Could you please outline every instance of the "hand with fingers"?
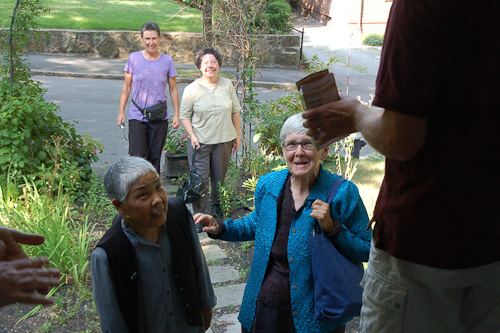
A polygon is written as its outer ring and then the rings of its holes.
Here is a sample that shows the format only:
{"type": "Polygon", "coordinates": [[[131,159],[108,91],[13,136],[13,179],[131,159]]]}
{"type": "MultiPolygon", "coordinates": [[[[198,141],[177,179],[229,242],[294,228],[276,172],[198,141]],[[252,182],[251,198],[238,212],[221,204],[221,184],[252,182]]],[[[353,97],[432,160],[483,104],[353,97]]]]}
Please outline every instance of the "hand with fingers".
{"type": "Polygon", "coordinates": [[[194,135],[192,135],[190,139],[191,140],[191,144],[194,149],[198,149],[200,148],[200,144],[196,136],[194,135]]]}
{"type": "Polygon", "coordinates": [[[201,224],[203,227],[203,231],[215,235],[219,233],[219,229],[220,227],[219,225],[213,216],[206,214],[198,213],[193,216],[193,217],[196,224],[201,224]]]}
{"type": "Polygon", "coordinates": [[[306,120],[303,126],[309,129],[306,134],[315,138],[317,147],[325,143],[331,141],[336,141],[341,139],[356,131],[356,121],[357,115],[366,109],[366,107],[350,96],[340,94],[340,101],[332,102],[313,109],[308,110],[303,112],[303,116],[306,120]]]}
{"type": "Polygon", "coordinates": [[[315,200],[311,206],[312,210],[310,216],[316,219],[325,233],[331,233],[334,229],[335,225],[333,220],[330,215],[330,207],[327,203],[320,200],[315,200]]]}
{"type": "Polygon", "coordinates": [[[17,302],[33,304],[40,304],[45,305],[53,303],[53,299],[44,297],[51,288],[59,285],[60,272],[56,269],[46,269],[42,267],[49,263],[48,258],[37,258],[31,259],[17,259],[9,261],[0,261],[0,307],[17,302]]]}
{"type": "Polygon", "coordinates": [[[10,260],[28,258],[28,257],[19,244],[34,245],[38,245],[42,244],[45,240],[44,236],[35,234],[30,234],[7,228],[3,227],[0,227],[0,260],[10,260]]]}

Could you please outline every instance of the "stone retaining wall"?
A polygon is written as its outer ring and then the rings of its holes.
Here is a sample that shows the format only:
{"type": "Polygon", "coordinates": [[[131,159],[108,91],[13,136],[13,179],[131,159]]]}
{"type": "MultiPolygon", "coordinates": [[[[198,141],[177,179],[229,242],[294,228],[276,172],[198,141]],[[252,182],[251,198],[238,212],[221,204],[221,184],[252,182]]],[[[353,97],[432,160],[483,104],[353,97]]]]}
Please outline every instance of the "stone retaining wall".
{"type": "MultiPolygon", "coordinates": [[[[140,33],[135,31],[107,31],[85,30],[38,29],[48,36],[44,39],[35,39],[32,44],[28,45],[25,50],[32,53],[65,54],[77,54],[83,56],[113,58],[127,58],[130,53],[144,49],[140,39],[140,33]]],[[[300,42],[300,36],[290,35],[257,35],[256,55],[259,59],[258,67],[296,68],[299,66],[300,42]]],[[[186,62],[192,62],[197,51],[205,46],[203,35],[199,33],[163,32],[160,47],[161,51],[171,56],[175,61],[186,62]]],[[[237,61],[234,50],[219,47],[226,65],[234,65],[237,61]]]]}

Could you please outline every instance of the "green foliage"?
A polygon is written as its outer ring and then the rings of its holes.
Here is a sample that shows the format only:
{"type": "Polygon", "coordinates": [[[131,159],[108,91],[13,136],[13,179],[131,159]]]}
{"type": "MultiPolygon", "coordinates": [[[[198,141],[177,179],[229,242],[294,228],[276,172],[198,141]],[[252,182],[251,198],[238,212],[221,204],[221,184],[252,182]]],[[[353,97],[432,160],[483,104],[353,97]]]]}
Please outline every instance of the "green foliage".
{"type": "Polygon", "coordinates": [[[47,186],[52,189],[57,189],[61,184],[65,191],[77,197],[83,196],[87,188],[87,182],[91,173],[90,162],[98,160],[97,153],[102,152],[103,146],[88,136],[81,136],[76,133],[74,126],[64,122],[56,113],[60,110],[55,104],[46,102],[43,96],[44,90],[40,87],[40,83],[33,81],[27,81],[14,84],[14,94],[10,97],[10,86],[6,79],[0,82],[0,98],[3,102],[0,106],[0,116],[2,120],[0,124],[0,181],[5,181],[5,177],[9,172],[14,182],[22,182],[22,176],[30,177],[39,186],[47,186]]]}
{"type": "Polygon", "coordinates": [[[312,59],[310,61],[307,65],[307,72],[309,73],[313,73],[321,71],[327,69],[329,69],[333,63],[338,62],[339,60],[335,58],[331,58],[326,62],[320,62],[319,58],[317,55],[313,55],[312,59]]]}
{"type": "Polygon", "coordinates": [[[254,141],[259,142],[259,146],[268,154],[272,153],[279,157],[281,150],[280,132],[285,120],[292,115],[303,111],[299,93],[292,92],[276,100],[269,101],[255,112],[254,119],[256,134],[254,137],[254,141]]]}
{"type": "Polygon", "coordinates": [[[91,216],[93,220],[103,220],[107,222],[111,223],[113,217],[116,213],[116,210],[111,201],[107,196],[104,188],[103,181],[93,172],[90,177],[89,186],[84,198],[84,202],[82,206],[79,210],[80,218],[86,218],[87,216],[91,216]]]}
{"type": "MultiPolygon", "coordinates": [[[[242,187],[246,188],[247,191],[251,193],[252,197],[247,198],[247,201],[253,201],[254,198],[253,197],[255,194],[256,187],[259,179],[254,176],[252,176],[252,177],[243,182],[242,187]]],[[[255,205],[249,208],[252,210],[255,210],[255,205]]]]}
{"type": "Polygon", "coordinates": [[[44,256],[48,257],[52,266],[57,268],[61,271],[63,280],[67,282],[71,281],[77,285],[83,284],[89,280],[89,263],[88,258],[90,251],[90,246],[96,237],[92,235],[94,227],[89,226],[88,215],[80,222],[74,221],[68,196],[64,194],[60,187],[55,194],[40,191],[35,184],[27,180],[21,190],[22,196],[16,197],[13,192],[11,184],[0,185],[0,225],[31,233],[45,235],[45,241],[42,245],[26,247],[25,250],[29,256],[44,256]]]}
{"type": "Polygon", "coordinates": [[[243,175],[248,176],[259,177],[269,172],[269,169],[276,165],[281,163],[282,159],[279,155],[273,154],[267,154],[265,149],[251,147],[253,148],[249,149],[244,159],[242,159],[240,166],[241,172],[243,175]]]}
{"type": "Polygon", "coordinates": [[[255,193],[256,188],[258,181],[259,180],[254,177],[256,176],[252,176],[252,177],[247,179],[247,180],[243,182],[242,186],[248,190],[249,191],[253,193],[255,193]]]}
{"type": "Polygon", "coordinates": [[[245,0],[245,9],[248,14],[247,26],[251,29],[253,33],[268,34],[288,34],[291,30],[292,26],[291,22],[292,14],[292,9],[289,3],[283,0],[276,0],[270,1],[266,0],[252,1],[245,0]]]}
{"type": "Polygon", "coordinates": [[[224,184],[219,182],[220,203],[220,206],[224,216],[230,216],[231,212],[231,195],[230,191],[224,184]]]}
{"type": "Polygon", "coordinates": [[[229,217],[231,214],[233,208],[243,208],[247,207],[248,195],[241,192],[239,188],[240,184],[240,180],[242,171],[241,167],[239,167],[231,160],[229,164],[228,170],[225,178],[223,182],[218,183],[219,187],[221,204],[221,208],[223,212],[224,216],[229,217]]]}
{"type": "Polygon", "coordinates": [[[382,34],[368,34],[364,39],[362,43],[365,45],[374,46],[382,46],[383,44],[384,35],[382,34]]]}
{"type": "Polygon", "coordinates": [[[187,6],[192,8],[201,9],[201,8],[203,4],[203,0],[177,0],[181,3],[187,6]]]}
{"type": "Polygon", "coordinates": [[[271,33],[288,34],[291,30],[292,26],[291,21],[292,13],[292,9],[289,3],[283,0],[277,0],[269,3],[265,8],[265,14],[269,28],[271,33]]]}
{"type": "MultiPolygon", "coordinates": [[[[40,83],[31,79],[30,69],[25,64],[21,54],[23,47],[28,40],[28,30],[36,25],[34,21],[37,17],[46,12],[37,0],[32,1],[21,0],[16,14],[14,27],[12,31],[14,44],[12,50],[3,49],[0,64],[0,74],[2,78],[0,85],[0,116],[2,120],[0,124],[0,182],[5,181],[8,174],[14,184],[23,184],[23,177],[27,177],[35,182],[38,187],[47,187],[55,191],[62,186],[66,192],[75,197],[80,197],[85,194],[91,170],[90,165],[92,161],[98,161],[97,154],[104,147],[87,136],[77,135],[73,126],[62,121],[61,117],[55,114],[60,110],[55,104],[46,102],[44,96],[45,90],[41,88],[40,83]],[[12,69],[15,78],[11,84],[10,75],[12,69]],[[12,51],[12,61],[14,65],[11,70],[10,56],[12,51]]],[[[4,33],[3,42],[8,37],[4,33]]]]}
{"type": "Polygon", "coordinates": [[[179,129],[175,130],[171,129],[167,131],[166,141],[164,146],[164,150],[172,154],[187,154],[187,144],[188,136],[184,129],[179,129]]]}
{"type": "MultiPolygon", "coordinates": [[[[20,0],[19,5],[16,9],[15,15],[15,19],[12,26],[13,29],[6,29],[0,30],[0,62],[1,66],[0,73],[3,82],[5,76],[6,78],[10,76],[10,66],[12,63],[14,70],[14,82],[21,82],[29,80],[29,68],[23,63],[22,52],[24,45],[33,38],[38,39],[42,38],[42,33],[31,32],[30,29],[38,28],[37,19],[42,15],[46,14],[50,11],[41,5],[40,0],[20,0]]],[[[12,6],[8,6],[8,21],[10,26],[16,1],[12,1],[12,6]]]]}

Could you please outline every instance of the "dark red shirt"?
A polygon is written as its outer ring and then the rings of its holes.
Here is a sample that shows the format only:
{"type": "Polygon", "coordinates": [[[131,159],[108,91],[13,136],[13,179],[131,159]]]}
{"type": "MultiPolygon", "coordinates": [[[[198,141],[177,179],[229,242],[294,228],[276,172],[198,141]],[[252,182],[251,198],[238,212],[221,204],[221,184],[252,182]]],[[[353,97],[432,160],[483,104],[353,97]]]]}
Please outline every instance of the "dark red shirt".
{"type": "Polygon", "coordinates": [[[497,170],[500,163],[499,147],[500,143],[500,2],[495,0],[475,1],[394,0],[389,19],[377,81],[376,96],[372,104],[404,114],[427,119],[427,131],[424,145],[413,159],[405,162],[387,159],[386,172],[374,213],[375,228],[374,237],[376,247],[398,258],[433,267],[449,269],[468,268],[500,261],[500,174],[497,170]]]}

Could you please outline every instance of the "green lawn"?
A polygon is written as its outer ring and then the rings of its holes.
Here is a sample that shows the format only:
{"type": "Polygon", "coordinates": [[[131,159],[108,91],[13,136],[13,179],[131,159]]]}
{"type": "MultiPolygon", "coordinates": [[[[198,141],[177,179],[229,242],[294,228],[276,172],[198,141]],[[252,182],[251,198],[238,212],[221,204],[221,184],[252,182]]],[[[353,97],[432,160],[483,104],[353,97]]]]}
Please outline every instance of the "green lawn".
{"type": "MultiPolygon", "coordinates": [[[[367,159],[365,160],[358,160],[357,170],[353,177],[352,181],[356,184],[358,188],[369,215],[371,218],[378,194],[381,182],[382,182],[385,170],[385,160],[375,160],[367,159]]],[[[326,162],[323,166],[333,172],[336,172],[336,167],[335,162],[326,162]]],[[[345,167],[343,165],[343,172],[345,171],[345,167]]]]}
{"type": "MultiPolygon", "coordinates": [[[[46,0],[42,0],[43,7],[50,9],[50,13],[40,17],[38,21],[42,28],[52,28],[86,30],[139,30],[144,22],[151,21],[158,23],[162,31],[202,32],[202,17],[200,11],[184,6],[171,0],[46,0]]],[[[2,27],[9,27],[12,13],[16,0],[0,0],[0,21],[2,27]]]]}

